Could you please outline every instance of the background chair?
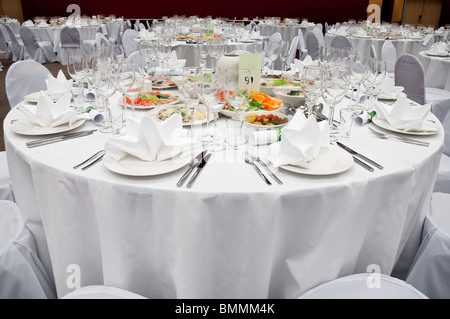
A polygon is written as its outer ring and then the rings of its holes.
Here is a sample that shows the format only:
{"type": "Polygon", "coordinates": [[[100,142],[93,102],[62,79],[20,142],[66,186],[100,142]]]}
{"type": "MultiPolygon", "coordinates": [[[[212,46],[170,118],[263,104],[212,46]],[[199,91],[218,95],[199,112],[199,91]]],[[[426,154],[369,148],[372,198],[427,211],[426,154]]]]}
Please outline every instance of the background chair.
{"type": "Polygon", "coordinates": [[[10,42],[10,46],[12,54],[12,60],[14,61],[23,60],[29,57],[28,54],[25,54],[25,50],[24,45],[21,39],[17,39],[16,36],[13,31],[9,25],[3,24],[4,27],[9,37],[10,42]]]}
{"type": "Polygon", "coordinates": [[[285,63],[285,67],[290,68],[291,62],[292,64],[295,58],[296,58],[298,45],[299,37],[300,36],[295,36],[292,41],[290,45],[290,46],[287,58],[285,63]]]}
{"type": "Polygon", "coordinates": [[[9,35],[4,25],[5,24],[0,23],[0,33],[1,33],[3,38],[4,38],[6,48],[5,51],[5,58],[9,60],[12,60],[12,54],[11,41],[9,37],[9,35]]]}
{"type": "Polygon", "coordinates": [[[397,61],[395,65],[395,85],[404,87],[404,92],[408,98],[422,105],[425,103],[425,80],[424,70],[422,65],[418,58],[414,56],[409,54],[405,54],[400,57],[397,61]]]}
{"type": "Polygon", "coordinates": [[[351,42],[347,37],[343,36],[337,36],[332,39],[330,46],[334,48],[340,49],[349,48],[353,49],[353,46],[351,42]]]}
{"type": "Polygon", "coordinates": [[[37,41],[36,37],[32,30],[25,26],[21,26],[20,32],[21,38],[24,44],[25,49],[28,54],[33,60],[39,63],[52,63],[58,60],[54,51],[53,44],[49,41],[37,41]]]}
{"type": "Polygon", "coordinates": [[[314,28],[312,32],[317,36],[319,43],[320,47],[324,47],[325,44],[323,32],[322,30],[316,27],[317,28],[314,28]]]}
{"type": "MultiPolygon", "coordinates": [[[[147,64],[145,60],[142,57],[140,53],[140,51],[136,51],[132,53],[131,53],[129,57],[128,56],[127,61],[131,61],[134,63],[138,64],[144,68],[147,64]]],[[[153,67],[153,61],[150,61],[149,67],[153,67]]]]}
{"type": "Polygon", "coordinates": [[[55,290],[52,285],[44,268],[39,260],[33,235],[25,225],[19,209],[17,205],[10,201],[0,201],[0,299],[55,299],[56,295],[55,290]]]}
{"type": "Polygon", "coordinates": [[[410,270],[405,281],[414,286],[432,299],[449,299],[450,297],[450,201],[450,194],[438,193],[433,193],[430,201],[429,212],[425,220],[423,229],[421,245],[413,262],[410,270]]]}
{"type": "Polygon", "coordinates": [[[364,274],[357,274],[333,280],[311,289],[300,296],[299,299],[428,299],[428,297],[412,286],[401,280],[382,274],[362,273],[364,274]],[[374,284],[372,289],[368,283],[374,284]],[[376,286],[378,280],[379,286],[376,286]]]}
{"type": "Polygon", "coordinates": [[[434,192],[446,193],[450,194],[450,99],[447,100],[439,101],[432,104],[431,111],[439,120],[443,124],[445,136],[444,141],[444,148],[443,153],[441,159],[437,177],[434,188],[434,192]]]}
{"type": "Polygon", "coordinates": [[[128,57],[133,51],[134,53],[135,43],[135,38],[138,37],[139,33],[136,30],[132,29],[128,29],[123,33],[122,40],[123,48],[124,46],[125,56],[128,57]]]}
{"type": "Polygon", "coordinates": [[[382,49],[382,61],[385,61],[387,66],[387,70],[389,74],[390,77],[393,77],[395,74],[395,65],[397,61],[397,55],[396,50],[392,42],[393,41],[387,41],[383,44],[382,49]]]}
{"type": "MultiPolygon", "coordinates": [[[[81,41],[80,34],[77,28],[73,27],[66,26],[61,30],[60,39],[60,59],[62,65],[67,65],[69,56],[71,51],[75,49],[81,49],[82,47],[81,41]]],[[[83,46],[83,50],[88,50],[88,48],[83,46]]]]}
{"type": "Polygon", "coordinates": [[[47,90],[46,82],[47,76],[52,73],[43,65],[33,60],[26,60],[24,61],[18,61],[12,64],[8,70],[5,79],[6,94],[11,108],[14,107],[22,101],[26,95],[43,90],[47,90]],[[33,73],[33,77],[29,75],[33,73]]]}
{"type": "Polygon", "coordinates": [[[314,32],[309,31],[308,33],[307,31],[306,42],[307,50],[313,61],[318,59],[319,58],[320,48],[319,40],[314,32]]]}
{"type": "Polygon", "coordinates": [[[308,54],[308,52],[305,45],[305,39],[303,33],[301,29],[299,29],[298,32],[298,44],[299,56],[299,60],[302,61],[305,59],[308,54]]]}
{"type": "Polygon", "coordinates": [[[370,53],[369,53],[371,58],[376,59],[378,59],[377,53],[374,45],[371,45],[370,49],[370,53]]]}
{"type": "Polygon", "coordinates": [[[87,286],[79,288],[65,295],[60,299],[147,299],[147,298],[129,291],[113,287],[97,285],[87,286]]]}

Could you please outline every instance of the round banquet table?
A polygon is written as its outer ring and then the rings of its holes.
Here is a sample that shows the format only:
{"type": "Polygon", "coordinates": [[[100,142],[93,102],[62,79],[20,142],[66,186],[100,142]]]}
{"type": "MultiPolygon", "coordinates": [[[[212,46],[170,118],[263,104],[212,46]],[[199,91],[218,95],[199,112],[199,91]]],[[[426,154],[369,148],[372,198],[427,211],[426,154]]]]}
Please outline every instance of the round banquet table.
{"type": "Polygon", "coordinates": [[[425,86],[428,87],[443,89],[450,91],[450,56],[444,57],[431,56],[424,52],[419,52],[419,59],[424,67],[425,75],[425,86]]]}
{"type": "MultiPolygon", "coordinates": [[[[377,54],[377,58],[382,56],[382,48],[385,41],[392,41],[393,44],[396,50],[397,56],[398,57],[405,54],[411,54],[418,57],[423,40],[409,39],[403,39],[385,40],[387,39],[369,37],[365,38],[360,38],[352,36],[353,37],[348,37],[352,44],[354,52],[360,56],[370,57],[370,49],[371,45],[374,45],[377,54]]],[[[328,33],[325,36],[325,46],[329,48],[333,39],[335,35],[328,33]]]]}
{"type": "MultiPolygon", "coordinates": [[[[8,164],[17,202],[28,226],[35,236],[40,258],[52,278],[60,297],[73,290],[73,277],[79,278],[82,286],[101,284],[125,289],[149,298],[274,298],[295,298],[312,287],[342,276],[368,271],[376,264],[383,274],[391,274],[400,256],[408,252],[407,260],[411,262],[419,246],[421,231],[443,148],[444,132],[439,122],[439,134],[419,138],[432,143],[428,148],[374,138],[366,126],[355,127],[346,144],[383,165],[384,169],[370,172],[355,164],[348,170],[340,174],[325,176],[302,175],[281,169],[273,169],[285,184],[268,186],[243,159],[245,145],[238,151],[228,150],[214,154],[191,189],[176,187],[176,183],[185,171],[185,167],[168,174],[150,177],[131,177],[112,172],[100,163],[85,171],[77,170],[73,167],[104,147],[109,135],[97,132],[89,136],[29,149],[24,143],[35,138],[14,133],[10,130],[10,121],[21,117],[21,112],[14,107],[3,122],[8,164]]],[[[261,146],[258,150],[264,160],[267,148],[261,146]]],[[[79,130],[95,127],[89,120],[79,130]]],[[[195,131],[196,138],[200,137],[203,127],[199,126],[195,131]]],[[[223,132],[224,122],[221,115],[218,131],[223,132]]],[[[147,112],[136,110],[137,116],[143,116],[147,112]]],[[[114,96],[111,101],[116,104],[120,97],[114,96]]]]}

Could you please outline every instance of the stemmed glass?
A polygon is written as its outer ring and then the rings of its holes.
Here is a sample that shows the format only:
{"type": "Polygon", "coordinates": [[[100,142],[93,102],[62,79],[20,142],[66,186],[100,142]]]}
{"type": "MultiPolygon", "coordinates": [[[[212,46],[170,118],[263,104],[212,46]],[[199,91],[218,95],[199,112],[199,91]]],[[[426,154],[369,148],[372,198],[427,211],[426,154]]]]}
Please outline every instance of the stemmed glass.
{"type": "Polygon", "coordinates": [[[111,69],[103,67],[101,63],[97,63],[96,66],[99,68],[94,68],[94,74],[93,79],[94,87],[96,91],[102,98],[103,103],[101,107],[97,106],[97,109],[105,114],[105,119],[102,130],[101,128],[99,132],[106,133],[111,133],[112,131],[110,119],[108,114],[109,98],[115,93],[116,87],[114,81],[113,71],[111,73],[111,69]]]}
{"type": "Polygon", "coordinates": [[[282,63],[282,67],[281,76],[283,76],[286,69],[285,63],[287,59],[289,51],[289,41],[286,41],[282,40],[280,44],[280,49],[279,53],[280,59],[282,63]]]}
{"type": "Polygon", "coordinates": [[[206,66],[206,60],[208,56],[209,54],[210,56],[210,47],[208,41],[204,39],[200,38],[199,39],[197,43],[197,48],[200,58],[200,66],[201,68],[205,68],[206,66]]]}
{"type": "Polygon", "coordinates": [[[313,116],[313,109],[317,102],[321,94],[322,68],[321,66],[308,65],[304,67],[300,82],[305,96],[305,102],[307,106],[308,117],[313,116]]]}
{"type": "Polygon", "coordinates": [[[220,151],[225,149],[225,145],[222,140],[218,137],[217,130],[217,121],[218,113],[223,107],[226,103],[222,96],[223,84],[222,85],[223,78],[218,67],[213,69],[203,69],[200,74],[199,81],[199,92],[203,103],[212,111],[214,118],[214,122],[213,137],[211,142],[205,145],[205,149],[209,151],[214,152],[220,151]]]}
{"type": "Polygon", "coordinates": [[[74,49],[70,51],[70,54],[68,58],[67,70],[72,79],[79,84],[80,86],[85,76],[85,71],[83,61],[83,53],[81,49],[74,49]]]}
{"type": "Polygon", "coordinates": [[[356,56],[351,56],[348,61],[348,65],[350,70],[350,84],[351,98],[356,102],[353,104],[351,104],[351,108],[355,109],[358,107],[359,99],[358,97],[360,90],[361,85],[368,75],[369,70],[369,66],[366,59],[361,59],[356,56]],[[354,94],[357,96],[354,98],[354,94]]]}
{"type": "Polygon", "coordinates": [[[384,61],[375,59],[374,62],[375,66],[374,64],[373,74],[368,76],[374,76],[375,78],[374,83],[372,88],[369,92],[369,97],[370,98],[366,99],[366,109],[367,111],[369,106],[367,103],[369,103],[373,102],[377,100],[380,92],[381,86],[386,78],[387,76],[387,63],[384,61]]]}
{"type": "MultiPolygon", "coordinates": [[[[123,99],[123,104],[124,110],[126,110],[127,100],[126,102],[127,95],[126,95],[128,90],[133,86],[135,79],[135,74],[131,69],[130,71],[130,66],[125,62],[120,64],[116,77],[116,84],[117,90],[118,90],[122,93],[123,99]]],[[[123,121],[124,126],[126,126],[126,116],[124,116],[123,121]]]]}
{"type": "Polygon", "coordinates": [[[212,57],[213,67],[216,67],[217,61],[224,53],[224,43],[220,40],[212,40],[211,42],[210,40],[210,45],[209,49],[211,57],[212,57]]]}
{"type": "Polygon", "coordinates": [[[200,98],[198,92],[198,79],[200,72],[199,68],[195,68],[185,67],[183,70],[183,82],[181,88],[182,92],[184,96],[184,100],[186,107],[190,110],[191,114],[191,138],[192,150],[194,147],[194,135],[195,115],[195,111],[200,101],[200,98]]]}
{"type": "Polygon", "coordinates": [[[350,82],[350,70],[349,66],[339,65],[328,65],[323,71],[322,92],[322,96],[325,101],[329,107],[329,116],[328,118],[330,130],[330,140],[333,142],[337,140],[338,129],[334,126],[334,111],[337,104],[342,101],[345,95],[349,88],[350,82]]]}
{"type": "Polygon", "coordinates": [[[142,41],[140,45],[140,53],[143,59],[145,60],[146,64],[146,70],[147,76],[149,79],[150,75],[150,63],[155,55],[154,53],[154,49],[153,44],[149,41],[142,41]]]}
{"type": "Polygon", "coordinates": [[[224,91],[225,100],[228,102],[235,112],[235,121],[239,120],[239,111],[241,107],[245,104],[250,97],[251,93],[251,74],[249,69],[243,69],[226,69],[224,73],[223,86],[224,86],[223,93],[224,91]]]}
{"type": "Polygon", "coordinates": [[[132,117],[136,116],[135,115],[135,100],[139,95],[144,87],[144,83],[145,77],[144,75],[140,73],[140,65],[137,63],[133,63],[132,61],[128,61],[127,63],[126,70],[127,70],[133,74],[134,81],[132,81],[132,83],[128,88],[128,89],[125,94],[127,98],[129,98],[131,103],[132,109],[132,117]]]}

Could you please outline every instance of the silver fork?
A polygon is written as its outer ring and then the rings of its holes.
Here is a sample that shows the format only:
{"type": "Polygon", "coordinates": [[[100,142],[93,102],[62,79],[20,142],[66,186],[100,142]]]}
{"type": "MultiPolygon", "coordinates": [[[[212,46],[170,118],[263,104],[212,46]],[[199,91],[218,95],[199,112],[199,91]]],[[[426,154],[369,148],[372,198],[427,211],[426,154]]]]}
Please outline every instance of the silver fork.
{"type": "Polygon", "coordinates": [[[383,139],[393,139],[402,142],[410,144],[428,147],[430,143],[421,141],[395,135],[382,133],[375,130],[370,127],[368,127],[370,131],[375,134],[378,138],[383,139]]]}
{"type": "Polygon", "coordinates": [[[270,169],[266,164],[266,163],[262,161],[258,155],[254,152],[251,152],[250,155],[251,158],[258,163],[262,165],[267,172],[278,184],[282,185],[283,183],[270,169]]]}
{"type": "Polygon", "coordinates": [[[254,162],[252,158],[251,157],[248,152],[247,152],[245,156],[245,162],[253,166],[260,176],[268,185],[272,185],[272,184],[267,178],[261,171],[258,167],[254,162]]]}
{"type": "Polygon", "coordinates": [[[74,166],[73,169],[76,169],[88,163],[90,164],[83,167],[82,170],[85,170],[96,164],[101,161],[105,154],[105,152],[106,151],[102,150],[90,157],[86,160],[79,164],[74,166]],[[88,162],[92,162],[90,163],[88,162]]]}

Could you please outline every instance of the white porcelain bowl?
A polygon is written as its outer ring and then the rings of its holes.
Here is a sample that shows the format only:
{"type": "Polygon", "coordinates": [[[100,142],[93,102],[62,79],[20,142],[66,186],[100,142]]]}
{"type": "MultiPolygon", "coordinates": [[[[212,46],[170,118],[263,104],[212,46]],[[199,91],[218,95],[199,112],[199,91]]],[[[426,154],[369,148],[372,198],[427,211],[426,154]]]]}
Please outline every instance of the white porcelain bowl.
{"type": "Polygon", "coordinates": [[[285,87],[281,88],[274,88],[274,93],[278,99],[283,100],[283,104],[292,106],[297,107],[301,106],[305,104],[305,97],[303,93],[302,93],[298,96],[291,95],[287,94],[291,91],[301,91],[301,88],[297,87],[285,87]]]}

